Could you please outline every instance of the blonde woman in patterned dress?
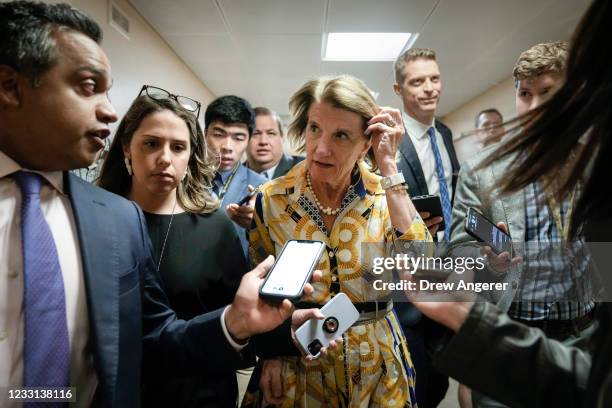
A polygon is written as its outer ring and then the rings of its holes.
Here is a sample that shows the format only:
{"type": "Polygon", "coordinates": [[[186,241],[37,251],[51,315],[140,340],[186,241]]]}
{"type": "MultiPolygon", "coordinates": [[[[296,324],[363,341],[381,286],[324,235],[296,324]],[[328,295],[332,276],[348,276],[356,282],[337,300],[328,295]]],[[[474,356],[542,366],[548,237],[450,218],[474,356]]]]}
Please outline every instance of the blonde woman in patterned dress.
{"type": "MultiPolygon", "coordinates": [[[[287,336],[272,332],[254,341],[262,360],[261,387],[267,402],[283,407],[415,407],[415,374],[408,348],[391,303],[373,301],[386,295],[374,291],[366,276],[369,272],[362,261],[372,256],[387,256],[383,245],[362,246],[363,243],[392,243],[398,240],[432,240],[425,225],[418,215],[403,183],[384,190],[381,186],[381,177],[370,171],[377,166],[383,178],[398,174],[395,157],[403,132],[400,111],[389,108],[379,108],[367,87],[358,78],[343,76],[321,78],[308,82],[291,97],[290,108],[293,117],[288,136],[306,152],[306,160],[295,166],[287,175],[264,185],[256,201],[253,228],[250,232],[251,256],[257,262],[271,254],[277,254],[288,239],[309,239],[324,241],[328,247],[317,268],[323,271],[323,280],[315,285],[315,293],[302,301],[323,305],[339,292],[344,292],[363,313],[358,322],[343,336],[344,344],[329,351],[327,355],[311,361],[301,358],[287,336]],[[367,247],[369,254],[361,253],[367,247]],[[364,162],[367,156],[370,167],[364,162]]],[[[254,406],[252,392],[244,399],[243,406],[254,406]]]]}

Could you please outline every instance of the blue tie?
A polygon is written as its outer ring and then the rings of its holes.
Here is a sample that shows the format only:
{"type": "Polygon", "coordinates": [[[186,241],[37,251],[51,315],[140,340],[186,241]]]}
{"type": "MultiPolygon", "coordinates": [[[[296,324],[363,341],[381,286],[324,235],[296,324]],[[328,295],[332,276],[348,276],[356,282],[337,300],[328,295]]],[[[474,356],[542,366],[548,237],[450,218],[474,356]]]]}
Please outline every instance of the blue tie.
{"type": "MultiPolygon", "coordinates": [[[[51,231],[43,215],[40,205],[40,191],[43,180],[39,174],[20,171],[11,175],[19,186],[22,194],[21,223],[23,254],[24,286],[24,387],[68,387],[70,383],[70,358],[63,279],[57,252],[51,231]]],[[[46,406],[65,407],[66,403],[44,405],[46,406]]],[[[40,406],[40,404],[25,403],[23,407],[40,406]]]]}
{"type": "Polygon", "coordinates": [[[447,184],[444,170],[443,163],[436,139],[435,127],[431,127],[427,130],[429,135],[435,160],[436,172],[439,184],[440,194],[445,226],[444,235],[444,240],[448,241],[450,237],[451,220],[452,208],[447,184]]]}

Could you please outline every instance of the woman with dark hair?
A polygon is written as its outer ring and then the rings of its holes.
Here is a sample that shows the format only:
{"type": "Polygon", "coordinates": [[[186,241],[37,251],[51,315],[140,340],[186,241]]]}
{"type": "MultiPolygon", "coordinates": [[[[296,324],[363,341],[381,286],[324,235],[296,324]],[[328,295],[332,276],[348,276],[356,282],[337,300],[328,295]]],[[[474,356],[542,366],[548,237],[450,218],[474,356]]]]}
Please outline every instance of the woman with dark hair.
{"type": "MultiPolygon", "coordinates": [[[[154,251],[154,259],[170,304],[180,319],[189,319],[231,303],[247,266],[233,225],[223,211],[216,211],[219,206],[218,200],[208,191],[218,161],[209,154],[195,112],[199,110],[199,103],[188,98],[173,95],[161,89],[145,85],[119,125],[98,182],[101,187],[135,201],[144,211],[154,251]]],[[[197,371],[177,371],[163,365],[154,355],[144,360],[143,406],[215,407],[236,405],[237,388],[235,372],[219,366],[215,378],[204,377],[197,371]]]]}
{"type": "MultiPolygon", "coordinates": [[[[565,83],[548,102],[514,121],[523,130],[502,145],[482,166],[514,154],[516,158],[502,188],[507,192],[518,190],[537,180],[543,181],[552,194],[562,197],[570,193],[579,182],[583,189],[572,219],[573,236],[581,229],[589,242],[592,256],[599,269],[601,288],[609,300],[612,277],[609,270],[609,240],[612,229],[612,196],[609,191],[609,178],[612,173],[612,110],[608,107],[612,97],[612,71],[606,62],[612,60],[612,47],[609,42],[612,31],[612,1],[595,0],[575,32],[568,62],[565,83]]],[[[454,302],[414,302],[423,313],[457,332],[446,349],[438,355],[437,364],[440,369],[463,383],[513,407],[569,406],[574,407],[612,407],[612,303],[600,303],[596,312],[597,328],[586,348],[568,347],[545,337],[542,331],[516,323],[490,303],[454,302]]]]}

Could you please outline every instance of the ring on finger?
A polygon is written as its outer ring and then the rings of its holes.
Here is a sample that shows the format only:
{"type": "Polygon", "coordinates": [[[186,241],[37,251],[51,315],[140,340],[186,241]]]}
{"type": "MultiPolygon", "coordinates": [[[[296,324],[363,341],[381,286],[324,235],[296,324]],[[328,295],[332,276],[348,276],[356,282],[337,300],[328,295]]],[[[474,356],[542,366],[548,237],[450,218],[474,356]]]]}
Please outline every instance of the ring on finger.
{"type": "Polygon", "coordinates": [[[396,122],[392,119],[389,119],[385,121],[385,125],[389,126],[390,127],[394,127],[396,126],[396,122]]]}

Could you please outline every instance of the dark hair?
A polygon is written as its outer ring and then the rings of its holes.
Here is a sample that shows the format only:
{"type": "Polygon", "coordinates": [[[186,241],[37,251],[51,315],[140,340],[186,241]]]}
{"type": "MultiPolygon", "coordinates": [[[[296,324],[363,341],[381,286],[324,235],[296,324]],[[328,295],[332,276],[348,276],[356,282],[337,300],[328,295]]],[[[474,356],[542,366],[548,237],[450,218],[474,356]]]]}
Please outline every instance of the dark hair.
{"type": "Polygon", "coordinates": [[[219,204],[217,199],[209,191],[217,166],[217,159],[210,154],[207,148],[202,130],[194,115],[186,110],[172,99],[153,99],[144,95],[136,98],[119,124],[108,154],[104,162],[97,184],[104,189],[125,197],[131,188],[132,177],[127,172],[124,161],[123,147],[129,145],[134,134],[145,118],[152,114],[166,110],[171,111],[184,121],[189,129],[191,150],[185,179],[180,183],[177,189],[177,197],[180,204],[186,211],[196,213],[209,213],[217,209],[219,204]]]}
{"type": "Polygon", "coordinates": [[[2,43],[0,47],[0,65],[10,66],[30,79],[35,86],[41,75],[55,64],[59,56],[56,46],[55,36],[58,31],[71,30],[84,34],[97,43],[102,41],[102,32],[98,24],[85,14],[67,4],[49,4],[26,1],[0,2],[0,36],[2,43]]]}
{"type": "Polygon", "coordinates": [[[270,108],[262,107],[255,107],[254,110],[255,118],[259,116],[270,116],[276,121],[280,135],[282,136],[284,135],[283,131],[283,128],[281,120],[279,116],[276,112],[269,109],[270,108]]]}
{"type": "Polygon", "coordinates": [[[479,124],[479,120],[481,115],[490,113],[497,114],[500,118],[503,123],[503,115],[495,108],[489,108],[481,111],[475,116],[475,128],[478,128],[479,124]]]}
{"type": "Polygon", "coordinates": [[[212,122],[219,121],[225,124],[239,123],[247,125],[249,137],[252,135],[255,125],[255,114],[249,102],[242,98],[232,95],[226,95],[216,99],[208,105],[205,114],[205,130],[212,122]]]}
{"type": "Polygon", "coordinates": [[[612,61],[612,46],[608,43],[612,32],[612,2],[605,0],[595,0],[582,19],[574,35],[567,64],[565,82],[552,98],[538,107],[513,121],[523,126],[523,130],[503,144],[480,167],[486,166],[501,158],[511,155],[517,155],[510,168],[511,173],[505,179],[502,186],[504,191],[512,191],[520,189],[544,176],[551,181],[563,169],[569,176],[556,186],[546,185],[559,195],[569,193],[583,179],[582,193],[576,206],[572,223],[573,234],[585,221],[609,218],[612,207],[612,197],[607,186],[612,169],[612,114],[607,107],[612,99],[612,71],[603,61],[612,61]],[[568,158],[573,155],[575,159],[568,163],[568,158]]]}

